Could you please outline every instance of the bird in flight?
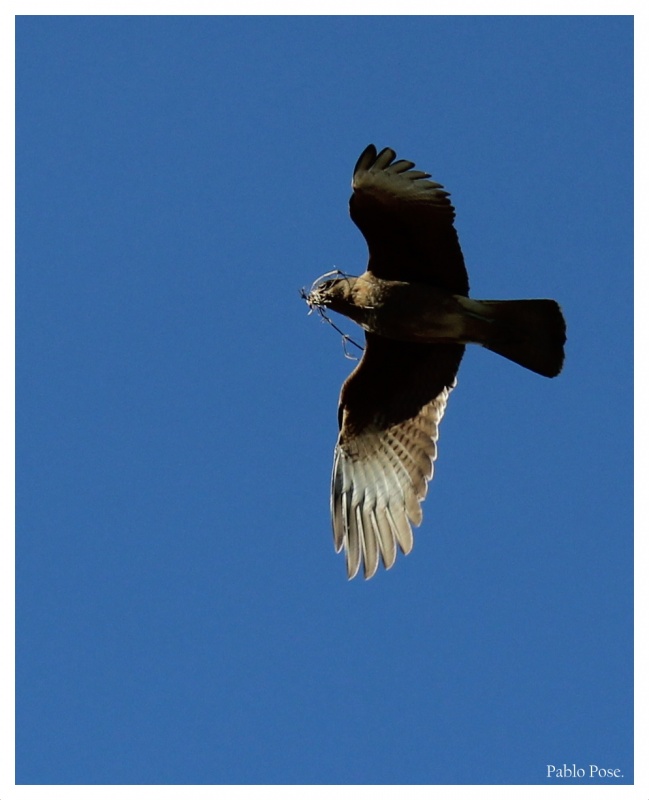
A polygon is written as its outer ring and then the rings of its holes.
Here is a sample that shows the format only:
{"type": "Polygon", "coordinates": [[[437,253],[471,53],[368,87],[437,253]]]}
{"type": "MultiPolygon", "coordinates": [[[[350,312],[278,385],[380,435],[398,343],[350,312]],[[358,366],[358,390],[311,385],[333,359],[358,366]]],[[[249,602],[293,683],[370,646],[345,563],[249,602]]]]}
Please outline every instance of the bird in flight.
{"type": "Polygon", "coordinates": [[[349,214],[368,242],[369,258],[367,270],[358,277],[328,273],[303,294],[311,310],[316,309],[326,317],[328,308],[350,318],[364,329],[366,342],[362,359],[342,386],[338,410],[339,434],[335,449],[331,491],[331,512],[336,553],[345,550],[348,579],[356,576],[362,567],[366,580],[375,574],[381,561],[387,570],[394,565],[398,548],[407,555],[413,547],[412,526],[422,522],[422,506],[437,454],[438,429],[467,344],[478,344],[543,376],[554,377],[562,370],[566,325],[558,303],[548,299],[510,300],[470,300],[468,277],[454,224],[454,209],[441,185],[388,148],[379,151],[371,144],[361,154],[354,169],[349,214]]]}

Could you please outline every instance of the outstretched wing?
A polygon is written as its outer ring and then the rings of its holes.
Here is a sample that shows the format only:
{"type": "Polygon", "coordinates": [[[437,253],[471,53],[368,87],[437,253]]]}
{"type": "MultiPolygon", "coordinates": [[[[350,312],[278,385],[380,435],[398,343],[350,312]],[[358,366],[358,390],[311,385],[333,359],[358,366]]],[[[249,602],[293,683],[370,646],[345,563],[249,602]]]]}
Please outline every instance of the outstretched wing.
{"type": "Polygon", "coordinates": [[[398,546],[406,555],[413,547],[412,524],[419,525],[422,518],[421,503],[425,497],[437,452],[438,425],[444,413],[448,396],[453,387],[464,349],[463,345],[451,344],[434,346],[390,341],[372,334],[366,334],[367,344],[362,360],[343,385],[339,407],[340,434],[335,449],[331,496],[331,508],[336,552],[345,549],[348,578],[354,578],[363,563],[365,578],[373,577],[381,558],[387,570],[395,563],[398,546]]]}
{"type": "Polygon", "coordinates": [[[412,169],[415,163],[404,160],[394,161],[396,154],[391,148],[384,148],[378,155],[374,145],[369,145],[362,153],[355,167],[352,182],[353,192],[350,202],[350,215],[365,237],[369,250],[368,270],[380,278],[431,284],[457,294],[468,295],[468,278],[456,231],[453,225],[454,209],[441,185],[428,179],[430,174],[412,169]]]}

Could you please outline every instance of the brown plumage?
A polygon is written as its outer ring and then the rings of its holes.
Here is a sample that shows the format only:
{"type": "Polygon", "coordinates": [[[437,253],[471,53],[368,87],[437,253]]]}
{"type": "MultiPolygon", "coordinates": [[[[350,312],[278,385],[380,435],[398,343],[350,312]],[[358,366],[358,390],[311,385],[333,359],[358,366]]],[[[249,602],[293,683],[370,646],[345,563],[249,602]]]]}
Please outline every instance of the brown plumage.
{"type": "Polygon", "coordinates": [[[381,560],[388,570],[394,564],[398,548],[407,555],[413,547],[412,524],[419,525],[422,519],[421,503],[425,497],[437,452],[438,428],[467,343],[480,344],[540,374],[552,378],[560,372],[564,358],[565,323],[558,304],[554,300],[477,301],[468,298],[468,277],[454,224],[454,209],[445,190],[407,160],[395,161],[396,153],[388,147],[380,152],[372,144],[363,151],[354,169],[349,213],[367,240],[370,255],[367,271],[358,278],[343,276],[318,280],[306,298],[310,308],[331,309],[352,319],[365,329],[366,347],[361,361],[342,386],[339,407],[339,437],[335,449],[331,496],[331,509],[336,552],[345,549],[348,578],[356,577],[362,564],[365,578],[373,577],[381,560]]]}

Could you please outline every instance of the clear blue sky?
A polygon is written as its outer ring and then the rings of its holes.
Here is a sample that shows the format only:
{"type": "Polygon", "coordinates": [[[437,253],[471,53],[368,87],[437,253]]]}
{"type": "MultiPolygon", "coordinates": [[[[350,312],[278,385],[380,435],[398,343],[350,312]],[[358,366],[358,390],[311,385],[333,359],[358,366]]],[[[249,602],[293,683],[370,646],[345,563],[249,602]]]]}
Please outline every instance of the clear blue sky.
{"type": "Polygon", "coordinates": [[[547,764],[618,769],[624,777],[601,782],[632,783],[632,19],[628,17],[31,17],[17,19],[17,306],[18,353],[17,783],[123,784],[320,783],[538,784],[595,783],[599,779],[547,779],[547,764]],[[346,581],[343,558],[333,552],[328,500],[338,392],[353,364],[344,358],[339,335],[308,312],[297,291],[334,266],[358,275],[366,266],[365,242],[348,217],[349,180],[356,158],[370,141],[415,161],[451,192],[475,298],[555,297],[568,320],[567,360],[560,378],[546,380],[479,348],[467,352],[441,428],[439,459],[412,554],[370,581],[346,581]]]}

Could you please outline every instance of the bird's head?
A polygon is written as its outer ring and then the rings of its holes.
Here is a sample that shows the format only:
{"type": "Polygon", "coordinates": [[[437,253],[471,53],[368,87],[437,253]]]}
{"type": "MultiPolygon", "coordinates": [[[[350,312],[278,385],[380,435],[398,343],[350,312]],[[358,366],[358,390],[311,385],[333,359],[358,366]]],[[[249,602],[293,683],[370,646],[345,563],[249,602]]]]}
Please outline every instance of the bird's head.
{"type": "Polygon", "coordinates": [[[350,302],[352,289],[356,279],[336,270],[320,277],[315,281],[308,292],[304,289],[301,290],[301,295],[311,310],[328,308],[343,313],[350,302]]]}
{"type": "Polygon", "coordinates": [[[305,288],[301,289],[300,294],[309,307],[309,314],[316,310],[324,321],[331,325],[336,331],[342,335],[345,356],[353,360],[359,360],[356,356],[351,355],[347,349],[348,342],[363,352],[363,346],[354,341],[349,335],[340,330],[328,316],[326,312],[328,308],[351,317],[349,310],[353,303],[352,296],[352,289],[358,279],[347,275],[338,270],[334,270],[322,276],[315,281],[308,292],[305,288]]]}

